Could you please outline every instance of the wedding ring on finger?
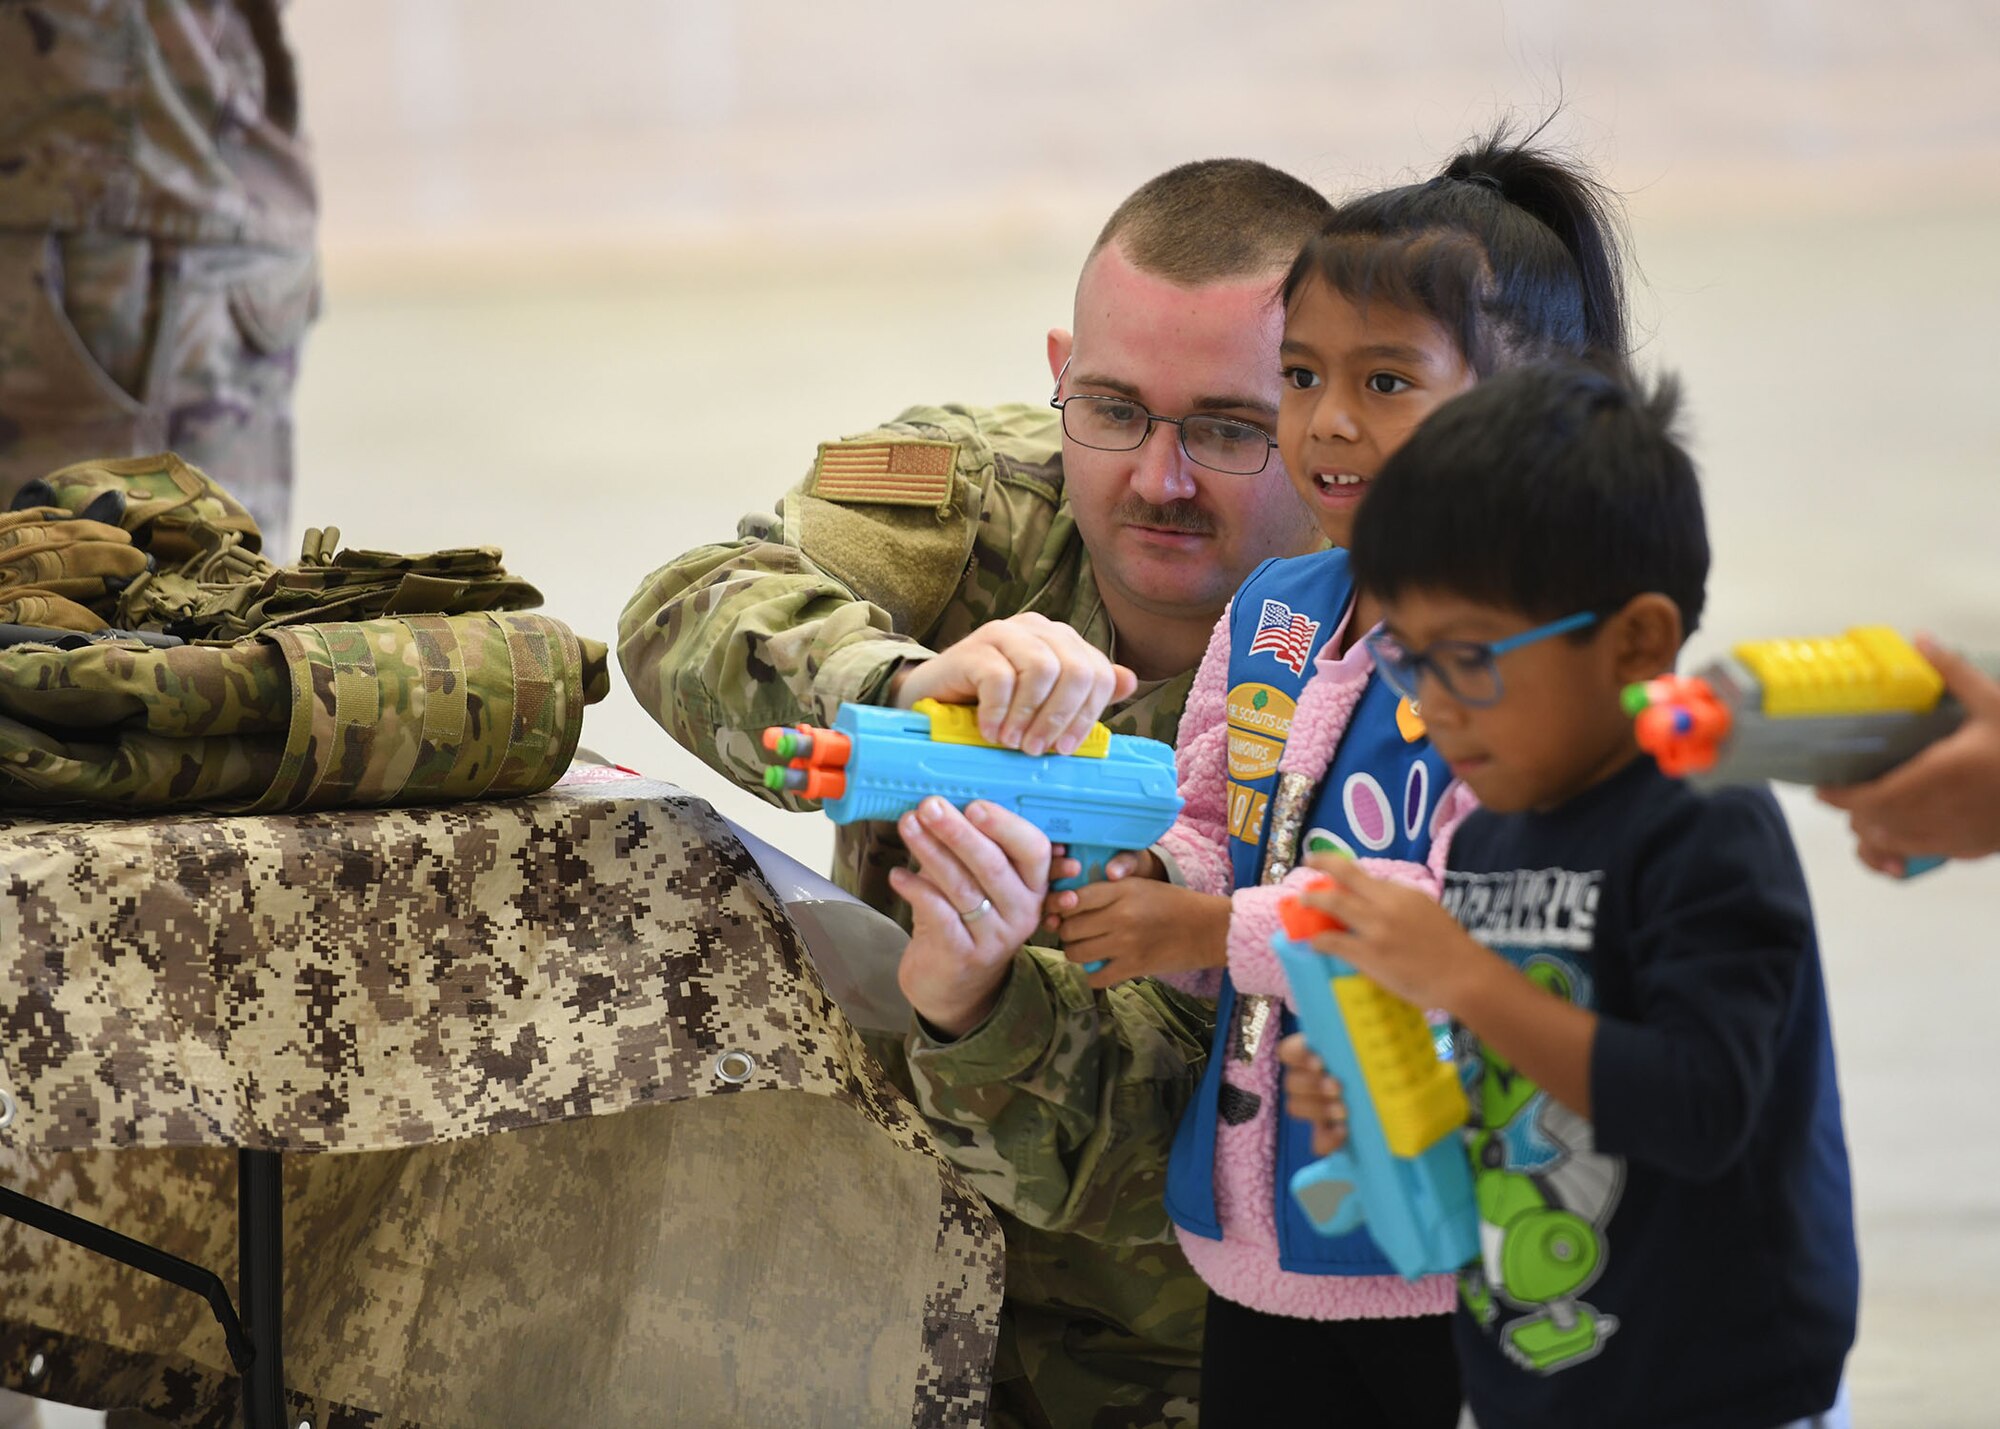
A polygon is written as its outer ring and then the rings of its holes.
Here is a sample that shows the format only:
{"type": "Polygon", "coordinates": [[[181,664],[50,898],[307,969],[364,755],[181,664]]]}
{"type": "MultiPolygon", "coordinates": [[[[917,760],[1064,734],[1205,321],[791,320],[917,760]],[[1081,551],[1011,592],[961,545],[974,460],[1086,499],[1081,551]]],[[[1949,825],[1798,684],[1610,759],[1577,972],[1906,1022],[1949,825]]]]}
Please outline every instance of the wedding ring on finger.
{"type": "Polygon", "coordinates": [[[971,909],[962,911],[960,915],[962,922],[969,925],[984,917],[992,911],[993,905],[991,898],[982,897],[979,903],[971,909]]]}

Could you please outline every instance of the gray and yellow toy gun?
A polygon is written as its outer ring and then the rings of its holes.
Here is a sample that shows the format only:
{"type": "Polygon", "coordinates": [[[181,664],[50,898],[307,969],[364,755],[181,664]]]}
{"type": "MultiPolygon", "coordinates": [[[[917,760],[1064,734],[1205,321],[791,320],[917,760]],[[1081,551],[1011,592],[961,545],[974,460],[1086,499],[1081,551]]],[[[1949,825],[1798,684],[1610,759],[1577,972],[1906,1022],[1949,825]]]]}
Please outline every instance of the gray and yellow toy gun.
{"type": "MultiPolygon", "coordinates": [[[[1962,706],[1945,692],[1942,677],[1914,646],[1891,627],[1855,627],[1842,636],[1745,642],[1692,676],[1666,675],[1625,689],[1624,710],[1635,719],[1638,742],[1666,774],[1708,786],[1773,780],[1810,785],[1843,785],[1864,782],[1884,774],[1958,727],[1965,715],[1962,706]]],[[[2000,656],[1971,657],[1985,673],[2000,675],[2000,656]]],[[[1941,859],[1911,860],[1906,875],[1935,866],[1941,859]]]]}

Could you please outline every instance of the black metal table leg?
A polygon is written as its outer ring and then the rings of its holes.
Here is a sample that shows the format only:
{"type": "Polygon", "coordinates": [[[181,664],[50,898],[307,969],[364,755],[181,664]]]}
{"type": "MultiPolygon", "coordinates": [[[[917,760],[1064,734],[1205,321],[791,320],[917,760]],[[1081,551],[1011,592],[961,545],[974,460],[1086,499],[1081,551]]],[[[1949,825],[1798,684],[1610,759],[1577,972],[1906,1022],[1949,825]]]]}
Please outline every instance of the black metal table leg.
{"type": "Polygon", "coordinates": [[[280,1153],[242,1148],[239,1152],[239,1300],[254,1356],[241,1384],[244,1429],[284,1429],[285,1412],[282,1343],[282,1186],[280,1153]]]}
{"type": "Polygon", "coordinates": [[[221,1279],[211,1271],[68,1212],[63,1211],[7,1187],[0,1187],[0,1214],[204,1297],[221,1325],[230,1359],[241,1375],[247,1375],[255,1353],[221,1279]]]}

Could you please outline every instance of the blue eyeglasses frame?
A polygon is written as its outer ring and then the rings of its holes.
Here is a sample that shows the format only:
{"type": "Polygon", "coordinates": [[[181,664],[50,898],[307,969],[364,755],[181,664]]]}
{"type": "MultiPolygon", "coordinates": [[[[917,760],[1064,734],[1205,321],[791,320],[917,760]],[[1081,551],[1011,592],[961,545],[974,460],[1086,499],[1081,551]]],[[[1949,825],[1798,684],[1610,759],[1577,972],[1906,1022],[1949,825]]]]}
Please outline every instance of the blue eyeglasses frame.
{"type": "Polygon", "coordinates": [[[1416,704],[1423,673],[1427,668],[1454,698],[1469,706],[1483,708],[1498,703],[1505,691],[1496,661],[1500,655],[1540,641],[1587,627],[1600,619],[1595,612],[1578,612],[1495,642],[1445,640],[1436,642],[1420,651],[1405,650],[1384,628],[1372,631],[1363,639],[1384,679],[1398,694],[1416,704]],[[1491,695],[1473,696],[1462,690],[1437,656],[1444,651],[1457,651],[1461,665],[1482,669],[1493,685],[1491,695]]]}

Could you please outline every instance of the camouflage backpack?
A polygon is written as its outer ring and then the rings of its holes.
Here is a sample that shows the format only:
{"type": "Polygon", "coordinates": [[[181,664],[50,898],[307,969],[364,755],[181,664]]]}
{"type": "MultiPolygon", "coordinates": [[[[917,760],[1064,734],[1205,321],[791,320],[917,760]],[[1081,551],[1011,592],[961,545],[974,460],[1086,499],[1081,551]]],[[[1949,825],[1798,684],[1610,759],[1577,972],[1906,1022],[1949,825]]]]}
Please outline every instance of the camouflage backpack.
{"type": "Polygon", "coordinates": [[[578,745],[583,707],[608,692],[607,648],[523,607],[540,604],[539,591],[506,573],[494,548],[471,548],[411,556],[339,550],[337,529],[309,531],[299,563],[279,568],[263,556],[256,523],[217,483],[171,454],[70,466],[24,488],[0,523],[0,806],[82,803],[131,811],[196,806],[234,812],[433,802],[534,792],[555,782],[578,745]]]}

